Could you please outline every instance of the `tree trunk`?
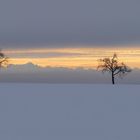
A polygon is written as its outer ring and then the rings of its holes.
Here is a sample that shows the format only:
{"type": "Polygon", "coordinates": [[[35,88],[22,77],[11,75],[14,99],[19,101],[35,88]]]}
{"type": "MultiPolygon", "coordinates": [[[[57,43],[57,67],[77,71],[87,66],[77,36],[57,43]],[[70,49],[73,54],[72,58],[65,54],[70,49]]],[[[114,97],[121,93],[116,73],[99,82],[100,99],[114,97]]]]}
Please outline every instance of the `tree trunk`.
{"type": "Polygon", "coordinates": [[[112,72],[112,84],[114,85],[115,84],[114,75],[112,72]]]}

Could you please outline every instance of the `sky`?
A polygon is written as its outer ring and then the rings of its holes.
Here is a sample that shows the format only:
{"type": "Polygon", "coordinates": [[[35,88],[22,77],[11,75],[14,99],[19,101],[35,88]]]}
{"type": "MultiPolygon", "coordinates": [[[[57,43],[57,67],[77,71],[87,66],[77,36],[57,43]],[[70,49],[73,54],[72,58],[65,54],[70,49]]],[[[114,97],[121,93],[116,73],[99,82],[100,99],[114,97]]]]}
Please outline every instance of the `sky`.
{"type": "Polygon", "coordinates": [[[118,56],[118,60],[120,63],[123,62],[129,66],[133,68],[140,68],[140,62],[139,64],[140,56],[140,49],[138,46],[132,47],[134,48],[128,47],[126,48],[118,46],[119,47],[113,48],[94,47],[86,48],[88,47],[78,48],[38,48],[10,49],[5,49],[4,52],[9,58],[9,64],[19,65],[23,65],[29,63],[40,66],[41,67],[47,67],[58,68],[58,67],[74,69],[78,68],[91,69],[97,69],[97,67],[99,63],[99,59],[108,57],[112,57],[113,53],[115,52],[118,56]]]}
{"type": "Polygon", "coordinates": [[[111,45],[112,47],[117,44],[140,44],[140,27],[139,29],[140,21],[140,15],[139,17],[140,10],[139,6],[140,2],[139,0],[1,0],[0,3],[0,48],[15,47],[21,48],[42,47],[53,47],[53,46],[57,47],[71,45],[75,47],[78,45],[94,45],[102,45],[104,46],[111,45]]]}
{"type": "MultiPolygon", "coordinates": [[[[0,0],[0,47],[4,53],[9,59],[9,66],[22,66],[30,68],[34,71],[35,67],[48,68],[56,69],[61,68],[65,70],[70,69],[76,70],[80,68],[86,70],[97,69],[99,59],[107,57],[111,57],[113,53],[117,53],[120,62],[123,62],[130,67],[134,69],[140,69],[140,18],[139,14],[140,12],[140,0],[0,0]]],[[[17,72],[22,70],[17,69],[13,69],[17,72]]],[[[27,74],[25,78],[28,78],[27,74]]]]}

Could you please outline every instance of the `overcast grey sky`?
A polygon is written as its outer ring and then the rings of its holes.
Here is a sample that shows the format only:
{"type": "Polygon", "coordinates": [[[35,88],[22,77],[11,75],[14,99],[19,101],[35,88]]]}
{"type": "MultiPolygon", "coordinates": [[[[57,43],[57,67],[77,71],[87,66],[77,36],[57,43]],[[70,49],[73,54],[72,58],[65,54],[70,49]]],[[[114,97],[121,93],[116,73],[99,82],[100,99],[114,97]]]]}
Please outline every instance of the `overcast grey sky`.
{"type": "Polygon", "coordinates": [[[8,44],[12,43],[17,44],[80,44],[100,44],[104,45],[109,44],[119,44],[140,43],[140,0],[0,0],[0,44],[8,44]]]}

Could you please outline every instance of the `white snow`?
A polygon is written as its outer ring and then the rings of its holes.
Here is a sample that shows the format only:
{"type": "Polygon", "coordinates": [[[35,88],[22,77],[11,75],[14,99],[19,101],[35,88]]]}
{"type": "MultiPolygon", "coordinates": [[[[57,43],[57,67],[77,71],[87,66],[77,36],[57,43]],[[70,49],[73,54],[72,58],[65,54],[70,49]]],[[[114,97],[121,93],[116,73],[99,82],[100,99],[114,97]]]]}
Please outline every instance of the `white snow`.
{"type": "Polygon", "coordinates": [[[0,84],[0,140],[139,140],[140,138],[140,86],[136,85],[119,85],[115,86],[109,85],[92,85],[85,84],[81,85],[57,84],[0,84]]]}

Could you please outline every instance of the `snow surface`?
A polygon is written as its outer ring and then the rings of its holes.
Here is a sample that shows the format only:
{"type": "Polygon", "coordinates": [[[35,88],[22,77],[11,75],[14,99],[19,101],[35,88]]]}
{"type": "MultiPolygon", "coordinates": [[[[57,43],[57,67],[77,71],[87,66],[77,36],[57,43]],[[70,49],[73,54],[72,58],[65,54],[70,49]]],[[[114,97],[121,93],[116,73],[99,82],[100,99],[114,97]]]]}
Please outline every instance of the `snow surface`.
{"type": "Polygon", "coordinates": [[[136,85],[121,85],[117,86],[109,85],[91,85],[85,84],[81,85],[57,84],[0,84],[0,90],[1,88],[0,97],[0,139],[3,140],[139,140],[140,138],[140,86],[136,85]]]}

